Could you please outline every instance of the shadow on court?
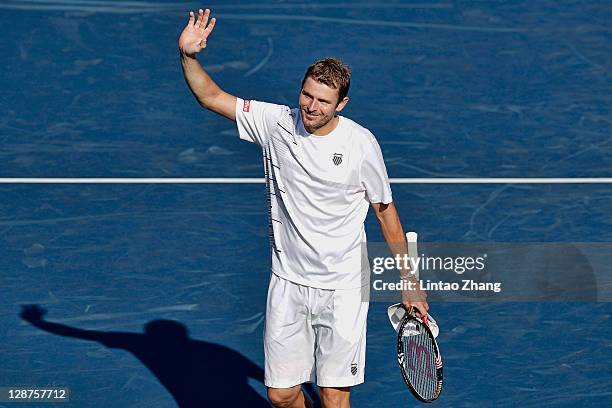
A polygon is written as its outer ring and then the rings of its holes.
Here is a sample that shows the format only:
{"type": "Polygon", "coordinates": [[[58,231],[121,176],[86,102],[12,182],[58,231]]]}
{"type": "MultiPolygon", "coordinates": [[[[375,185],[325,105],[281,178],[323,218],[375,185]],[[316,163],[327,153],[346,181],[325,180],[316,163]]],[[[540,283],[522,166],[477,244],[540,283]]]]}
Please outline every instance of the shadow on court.
{"type": "Polygon", "coordinates": [[[43,320],[46,310],[36,305],[22,306],[21,317],[39,329],[62,336],[98,342],[110,348],[127,350],[137,357],[157,378],[167,389],[181,408],[199,408],[207,406],[225,406],[272,407],[247,383],[248,377],[263,383],[264,377],[264,370],[236,351],[221,345],[189,338],[186,326],[176,321],[159,319],[148,322],[144,327],[144,333],[85,330],[43,320]]]}

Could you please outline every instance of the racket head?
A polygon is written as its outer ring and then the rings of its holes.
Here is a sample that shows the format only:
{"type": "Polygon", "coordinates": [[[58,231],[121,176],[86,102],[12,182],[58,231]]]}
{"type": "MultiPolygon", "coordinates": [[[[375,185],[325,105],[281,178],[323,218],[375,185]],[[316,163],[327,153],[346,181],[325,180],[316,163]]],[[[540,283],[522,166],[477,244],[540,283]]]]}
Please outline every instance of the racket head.
{"type": "Polygon", "coordinates": [[[398,332],[397,344],[398,362],[404,381],[417,399],[427,403],[435,401],[441,393],[443,380],[443,372],[441,355],[433,334],[428,326],[427,321],[419,319],[414,312],[416,308],[410,307],[402,320],[398,332]]]}

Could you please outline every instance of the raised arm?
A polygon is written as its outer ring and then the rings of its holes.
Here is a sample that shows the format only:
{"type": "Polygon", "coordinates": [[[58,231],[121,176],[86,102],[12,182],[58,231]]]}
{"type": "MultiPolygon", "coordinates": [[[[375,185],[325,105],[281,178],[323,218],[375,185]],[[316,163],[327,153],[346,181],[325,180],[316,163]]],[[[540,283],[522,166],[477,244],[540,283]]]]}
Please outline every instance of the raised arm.
{"type": "Polygon", "coordinates": [[[140,345],[141,345],[144,338],[142,334],[123,332],[109,332],[81,329],[62,324],[45,321],[43,318],[47,311],[43,308],[37,305],[23,305],[20,316],[35,327],[53,334],[80,339],[100,342],[108,347],[115,348],[120,348],[132,351],[140,345]]]}
{"type": "Polygon", "coordinates": [[[184,75],[186,82],[199,104],[203,107],[226,117],[231,120],[235,121],[235,113],[236,97],[227,93],[220,88],[205,71],[198,61],[196,55],[206,47],[208,37],[211,34],[216,22],[215,17],[209,20],[210,12],[209,8],[204,11],[200,9],[196,20],[192,10],[189,14],[189,20],[179,39],[178,43],[180,54],[180,59],[184,75]]]}

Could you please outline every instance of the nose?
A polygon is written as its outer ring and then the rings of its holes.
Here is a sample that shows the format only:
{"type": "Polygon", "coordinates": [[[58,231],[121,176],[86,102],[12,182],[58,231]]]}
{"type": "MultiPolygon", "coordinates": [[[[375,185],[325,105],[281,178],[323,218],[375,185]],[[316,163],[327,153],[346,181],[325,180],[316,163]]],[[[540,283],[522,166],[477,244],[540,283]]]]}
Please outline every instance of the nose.
{"type": "Polygon", "coordinates": [[[308,110],[311,112],[315,111],[318,105],[318,102],[314,99],[313,98],[310,102],[310,104],[308,106],[308,110]]]}

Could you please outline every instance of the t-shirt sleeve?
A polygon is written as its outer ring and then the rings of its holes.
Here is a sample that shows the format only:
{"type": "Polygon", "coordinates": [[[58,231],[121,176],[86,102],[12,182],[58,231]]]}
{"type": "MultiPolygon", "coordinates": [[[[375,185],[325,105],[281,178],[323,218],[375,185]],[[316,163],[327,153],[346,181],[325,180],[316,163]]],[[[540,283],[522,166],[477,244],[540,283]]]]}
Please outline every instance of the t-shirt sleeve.
{"type": "Polygon", "coordinates": [[[244,100],[237,97],[236,108],[236,122],[240,138],[247,141],[263,146],[269,141],[270,133],[277,125],[278,121],[282,114],[284,106],[280,105],[252,100],[244,100]]]}
{"type": "Polygon", "coordinates": [[[366,192],[368,200],[372,203],[379,203],[388,204],[392,202],[392,194],[386,168],[380,147],[374,136],[370,136],[365,150],[365,154],[360,167],[360,181],[366,192]]]}

